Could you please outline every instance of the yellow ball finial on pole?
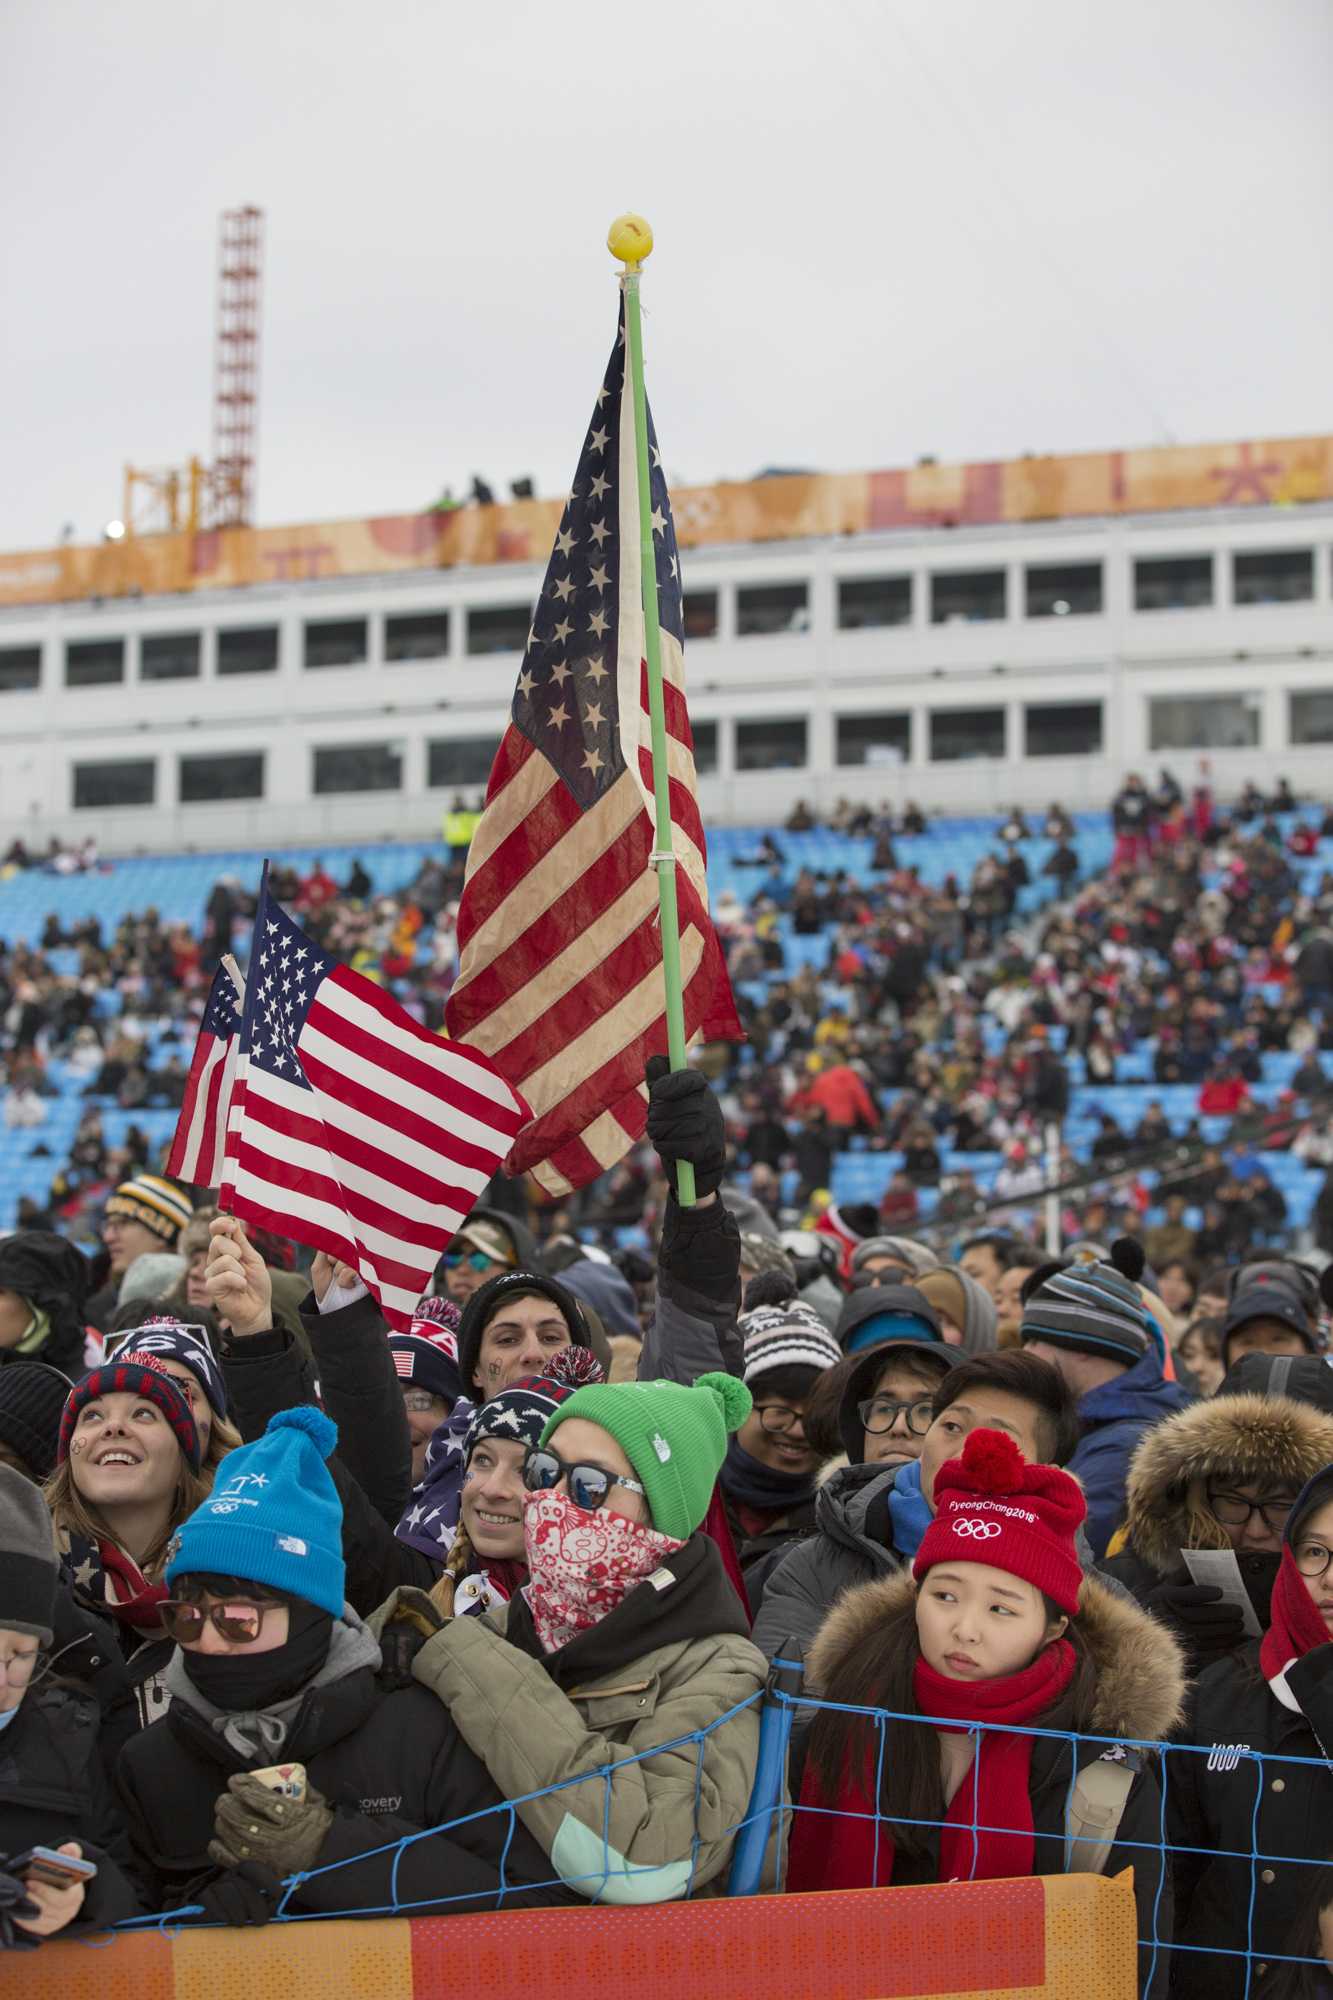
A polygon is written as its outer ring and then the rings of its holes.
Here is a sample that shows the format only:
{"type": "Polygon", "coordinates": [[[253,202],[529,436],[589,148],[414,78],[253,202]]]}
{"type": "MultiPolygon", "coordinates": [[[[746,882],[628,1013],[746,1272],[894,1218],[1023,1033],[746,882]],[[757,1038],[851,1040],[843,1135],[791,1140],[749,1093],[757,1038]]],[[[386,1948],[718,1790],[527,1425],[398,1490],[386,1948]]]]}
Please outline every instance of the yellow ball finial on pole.
{"type": "Polygon", "coordinates": [[[623,260],[628,270],[637,270],[653,248],[653,236],[651,228],[645,218],[632,212],[627,212],[616,218],[608,230],[607,246],[612,255],[623,260]]]}

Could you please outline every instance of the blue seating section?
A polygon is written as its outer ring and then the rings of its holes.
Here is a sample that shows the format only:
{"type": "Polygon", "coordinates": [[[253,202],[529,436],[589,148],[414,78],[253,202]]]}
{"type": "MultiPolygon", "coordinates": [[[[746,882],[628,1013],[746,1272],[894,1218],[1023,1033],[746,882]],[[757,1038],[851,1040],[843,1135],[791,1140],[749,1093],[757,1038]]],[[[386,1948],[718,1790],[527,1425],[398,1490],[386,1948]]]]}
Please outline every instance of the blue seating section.
{"type": "MultiPolygon", "coordinates": [[[[201,927],[208,894],[221,875],[235,875],[248,889],[257,886],[261,858],[249,851],[119,859],[95,873],[64,877],[34,869],[0,877],[0,941],[36,945],[51,911],[67,927],[96,912],[108,938],[124,913],[156,908],[164,922],[201,927]]],[[[1154,1041],[1148,1040],[1118,1059],[1114,1084],[1087,1083],[1082,1056],[1067,1056],[1073,1089],[1065,1136],[1077,1159],[1086,1160],[1103,1111],[1130,1133],[1154,1097],[1178,1134],[1197,1114],[1197,1086],[1153,1084],[1154,1041]]],[[[40,1127],[0,1131],[0,1230],[12,1228],[20,1194],[44,1200],[71,1144],[83,1105],[85,1082],[53,1062],[49,1074],[61,1094],[45,1101],[47,1117],[40,1127]]],[[[896,860],[935,887],[952,874],[965,887],[979,859],[998,848],[999,819],[978,817],[936,821],[924,835],[895,838],[896,860]]],[[[272,858],[305,873],[317,859],[340,881],[359,857],[379,894],[406,888],[426,857],[448,858],[441,843],[421,841],[283,850],[272,858]]],[[[803,869],[828,876],[840,870],[868,888],[884,879],[872,873],[873,842],[820,829],[799,835],[770,829],[784,856],[778,879],[789,889],[803,869]]],[[[745,904],[772,879],[767,868],[741,865],[756,852],[765,829],[723,827],[709,833],[709,884],[714,903],[728,889],[745,904]]],[[[902,1156],[855,1144],[834,1161],[833,1194],[839,1201],[878,1201],[902,1156]]],[[[784,966],[739,988],[761,1005],[771,982],[810,964],[821,972],[828,963],[832,934],[796,935],[786,912],[776,921],[784,952],[784,966]]],[[[1324,1173],[1284,1154],[1263,1154],[1261,1163],[1287,1199],[1292,1227],[1304,1227],[1324,1173]]],[[[1108,867],[1113,843],[1106,814],[1075,814],[1075,838],[1083,879],[1108,867]]],[[[123,1112],[101,1100],[105,1137],[118,1145],[131,1121],[147,1132],[155,1149],[174,1130],[174,1111],[123,1112]]],[[[1053,844],[1040,836],[1020,843],[1033,880],[1019,895],[1019,916],[1042,907],[1056,894],[1056,884],[1040,872],[1053,844]]],[[[1002,1162],[999,1153],[957,1154],[941,1149],[944,1173],[970,1170],[981,1190],[989,1192],[1002,1162]]],[[[1283,1053],[1264,1056],[1262,1081],[1251,1088],[1255,1100],[1270,1104],[1288,1083],[1301,1058],[1283,1053]]],[[[1321,842],[1318,858],[1294,864],[1311,890],[1333,862],[1333,842],[1321,842]]],[[[55,972],[72,977],[79,969],[78,951],[61,947],[47,955],[55,972]]],[[[1006,1041],[1004,1027],[987,1015],[981,1023],[986,1050],[997,1053],[1006,1041]]],[[[121,1012],[121,995],[108,990],[97,997],[96,1014],[104,1023],[121,1012]]],[[[826,981],[820,991],[828,1009],[847,1007],[847,991],[826,981]]],[[[1208,1140],[1221,1140],[1229,1120],[1200,1118],[1199,1127],[1208,1140]]],[[[935,1208],[934,1190],[918,1195],[923,1215],[935,1208]]],[[[148,1040],[149,1055],[160,1063],[158,1029],[148,1040]]],[[[1052,1045],[1063,1050],[1064,1029],[1051,1032],[1052,1045]]],[[[788,1173],[784,1194],[791,1200],[796,1176],[788,1173]]]]}

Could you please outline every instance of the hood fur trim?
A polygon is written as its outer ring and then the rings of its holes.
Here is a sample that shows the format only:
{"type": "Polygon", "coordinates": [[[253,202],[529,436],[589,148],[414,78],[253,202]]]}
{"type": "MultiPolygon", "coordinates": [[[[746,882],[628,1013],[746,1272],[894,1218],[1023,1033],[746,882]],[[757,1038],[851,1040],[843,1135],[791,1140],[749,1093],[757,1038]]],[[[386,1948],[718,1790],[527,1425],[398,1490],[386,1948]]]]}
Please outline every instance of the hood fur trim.
{"type": "Polygon", "coordinates": [[[1282,1397],[1247,1394],[1214,1397],[1167,1418],[1146,1435],[1134,1454],[1127,1480],[1127,1524],[1131,1548],[1162,1577],[1179,1568],[1181,1548],[1224,1549],[1231,1544],[1207,1507],[1207,1482],[1220,1477],[1241,1485],[1258,1478],[1286,1481],[1296,1494],[1316,1472],[1333,1462],[1333,1418],[1308,1404],[1282,1397]]]}
{"type": "MultiPolygon", "coordinates": [[[[1089,1713],[1075,1719],[1075,1727],[1089,1734],[1151,1742],[1163,1740],[1182,1718],[1187,1683],[1183,1655],[1169,1632],[1138,1605],[1107,1590],[1095,1577],[1085,1575],[1080,1592],[1078,1622],[1098,1674],[1089,1713]]],[[[824,1687],[837,1660],[869,1630],[888,1621],[914,1617],[916,1586],[909,1572],[899,1572],[849,1590],[837,1602],[816,1636],[806,1664],[808,1682],[815,1688],[824,1687]]]]}

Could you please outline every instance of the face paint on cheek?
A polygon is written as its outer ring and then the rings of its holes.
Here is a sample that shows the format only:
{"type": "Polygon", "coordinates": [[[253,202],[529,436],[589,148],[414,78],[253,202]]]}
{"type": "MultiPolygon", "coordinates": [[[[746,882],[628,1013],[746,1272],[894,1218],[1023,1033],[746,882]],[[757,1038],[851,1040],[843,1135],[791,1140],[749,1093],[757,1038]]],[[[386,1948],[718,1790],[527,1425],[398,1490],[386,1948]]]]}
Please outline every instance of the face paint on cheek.
{"type": "Polygon", "coordinates": [[[488,1375],[493,1380],[498,1377],[500,1370],[500,1364],[493,1362],[488,1365],[488,1375]]]}
{"type": "Polygon", "coordinates": [[[79,1453],[85,1448],[86,1440],[81,1438],[75,1438],[71,1443],[71,1453],[79,1453]]]}

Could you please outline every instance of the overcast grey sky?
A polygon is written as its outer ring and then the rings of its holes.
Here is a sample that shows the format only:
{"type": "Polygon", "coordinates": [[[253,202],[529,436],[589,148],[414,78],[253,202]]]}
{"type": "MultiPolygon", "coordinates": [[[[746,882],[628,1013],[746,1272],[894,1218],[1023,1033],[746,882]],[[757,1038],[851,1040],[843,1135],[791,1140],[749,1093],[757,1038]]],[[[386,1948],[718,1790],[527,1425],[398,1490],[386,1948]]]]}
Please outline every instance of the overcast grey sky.
{"type": "Polygon", "coordinates": [[[658,239],[645,279],[649,389],[666,464],[677,483],[746,476],[767,464],[829,468],[1333,430],[1333,9],[1326,0],[992,0],[489,0],[120,0],[1,0],[0,174],[5,306],[0,318],[0,548],[47,546],[67,521],[87,540],[119,511],[123,461],[166,464],[209,449],[216,214],[247,201],[267,211],[258,498],[262,523],[413,510],[480,470],[495,486],[529,473],[544,494],[566,488],[613,333],[616,299],[605,226],[626,206],[647,214],[658,239]]]}

